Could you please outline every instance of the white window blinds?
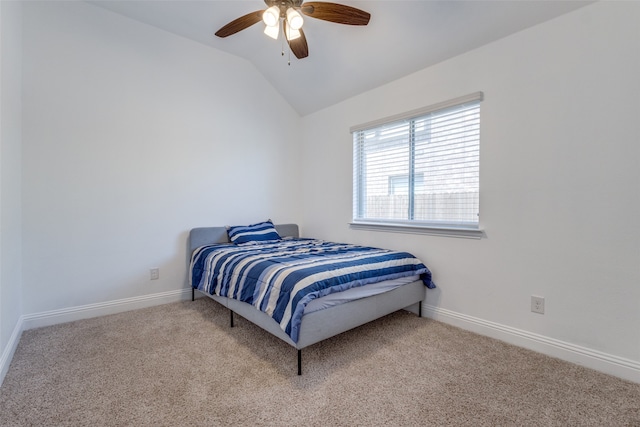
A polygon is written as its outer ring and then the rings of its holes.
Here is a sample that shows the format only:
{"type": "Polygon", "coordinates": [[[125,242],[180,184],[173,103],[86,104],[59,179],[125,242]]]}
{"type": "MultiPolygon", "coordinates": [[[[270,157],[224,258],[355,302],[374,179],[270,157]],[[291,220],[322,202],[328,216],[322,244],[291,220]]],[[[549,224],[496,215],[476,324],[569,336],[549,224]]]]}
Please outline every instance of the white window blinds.
{"type": "Polygon", "coordinates": [[[454,227],[477,228],[479,221],[479,161],[480,105],[483,93],[477,93],[468,96],[401,115],[352,128],[354,149],[353,188],[353,221],[385,222],[440,227],[454,227]]]}

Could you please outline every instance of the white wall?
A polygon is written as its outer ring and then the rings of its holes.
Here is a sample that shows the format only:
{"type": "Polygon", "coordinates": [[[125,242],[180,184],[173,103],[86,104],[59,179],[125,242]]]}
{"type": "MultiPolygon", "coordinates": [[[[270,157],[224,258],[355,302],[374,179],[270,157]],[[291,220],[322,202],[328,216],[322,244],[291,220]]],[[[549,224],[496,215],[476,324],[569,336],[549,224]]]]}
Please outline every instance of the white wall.
{"type": "Polygon", "coordinates": [[[6,45],[7,28],[19,28],[20,19],[2,2],[1,164],[0,329],[3,346],[18,316],[182,289],[185,284],[186,231],[195,226],[262,220],[268,216],[279,222],[298,221],[305,235],[408,250],[427,261],[440,288],[429,292],[426,302],[429,314],[469,328],[479,322],[574,346],[640,367],[640,287],[640,177],[636,164],[640,154],[638,108],[640,63],[637,3],[597,3],[300,119],[248,62],[80,2],[23,3],[22,53],[18,44],[6,45]],[[483,90],[481,160],[481,222],[487,238],[474,240],[350,230],[352,149],[349,126],[460,96],[483,90]],[[546,296],[546,315],[529,313],[530,295],[546,296]],[[22,78],[22,155],[18,150],[20,138],[5,139],[7,134],[19,135],[20,103],[16,90],[22,78]],[[149,282],[148,269],[159,266],[162,279],[149,282]],[[22,291],[24,308],[14,306],[22,291]],[[23,57],[22,75],[14,70],[23,57]],[[17,271],[5,268],[23,263],[17,271]]]}
{"type": "Polygon", "coordinates": [[[302,225],[307,235],[413,251],[432,269],[438,290],[427,292],[426,306],[434,317],[470,328],[484,324],[483,333],[505,327],[514,342],[518,342],[517,334],[581,351],[605,359],[612,355],[619,367],[628,361],[640,381],[640,195],[640,117],[638,103],[640,96],[640,2],[601,2],[516,34],[351,99],[304,118],[302,225]],[[481,176],[480,221],[487,238],[472,240],[418,235],[350,230],[352,190],[352,155],[351,126],[465,95],[480,90],[486,95],[481,107],[481,176]],[[530,313],[530,295],[546,297],[546,314],[530,313]]]}
{"type": "Polygon", "coordinates": [[[0,3],[0,384],[4,377],[19,337],[20,328],[19,323],[22,309],[21,292],[21,139],[21,4],[17,2],[4,2],[0,3]]]}
{"type": "Polygon", "coordinates": [[[249,62],[243,60],[82,2],[25,2],[24,7],[23,40],[23,290],[25,315],[182,289],[186,288],[186,241],[189,228],[262,220],[269,217],[278,222],[297,221],[297,166],[300,118],[249,62]],[[160,267],[160,281],[149,281],[149,268],[160,267]]]}

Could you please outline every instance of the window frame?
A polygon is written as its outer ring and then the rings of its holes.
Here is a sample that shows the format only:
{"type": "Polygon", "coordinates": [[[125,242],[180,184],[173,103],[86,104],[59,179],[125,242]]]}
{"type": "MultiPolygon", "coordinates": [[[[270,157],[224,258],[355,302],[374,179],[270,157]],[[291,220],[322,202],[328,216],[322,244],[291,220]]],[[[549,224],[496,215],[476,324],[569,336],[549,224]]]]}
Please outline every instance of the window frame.
{"type": "MultiPolygon", "coordinates": [[[[349,224],[351,229],[407,233],[425,234],[450,237],[456,237],[480,239],[486,235],[481,228],[479,217],[477,225],[458,225],[448,224],[440,226],[435,222],[427,222],[410,219],[376,220],[356,218],[356,211],[361,212],[364,202],[361,197],[356,197],[356,191],[362,188],[363,175],[357,174],[358,166],[355,161],[360,161],[360,170],[362,170],[363,158],[356,158],[355,152],[356,148],[354,142],[354,154],[352,175],[354,188],[352,190],[352,220],[349,224]],[[359,205],[355,206],[357,201],[359,205]]],[[[350,131],[353,136],[357,132],[375,128],[403,120],[411,120],[441,110],[467,103],[483,101],[485,95],[481,92],[476,92],[471,94],[403,113],[351,127],[350,131]]],[[[412,183],[410,177],[414,171],[409,164],[409,175],[408,190],[411,190],[412,183]]],[[[410,144],[414,143],[413,138],[410,138],[410,144]]],[[[410,164],[413,156],[410,156],[409,162],[410,164]]],[[[414,200],[412,195],[409,200],[414,200]]],[[[409,213],[414,211],[410,208],[409,213]]]]}

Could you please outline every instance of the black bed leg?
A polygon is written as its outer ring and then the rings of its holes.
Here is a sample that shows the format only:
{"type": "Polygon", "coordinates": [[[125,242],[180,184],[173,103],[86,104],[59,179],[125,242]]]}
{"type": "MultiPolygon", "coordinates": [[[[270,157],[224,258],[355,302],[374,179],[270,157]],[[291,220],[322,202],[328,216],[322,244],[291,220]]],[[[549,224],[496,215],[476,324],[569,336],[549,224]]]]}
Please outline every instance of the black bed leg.
{"type": "Polygon", "coordinates": [[[230,327],[234,327],[234,321],[233,312],[232,310],[228,310],[230,311],[230,327]]]}
{"type": "Polygon", "coordinates": [[[302,374],[301,365],[301,351],[299,348],[298,353],[298,375],[300,375],[302,374]]]}
{"type": "Polygon", "coordinates": [[[195,299],[195,288],[192,287],[192,301],[196,300],[195,299]]]}
{"type": "Polygon", "coordinates": [[[418,316],[421,317],[422,317],[422,301],[420,301],[419,304],[419,311],[418,316]]]}

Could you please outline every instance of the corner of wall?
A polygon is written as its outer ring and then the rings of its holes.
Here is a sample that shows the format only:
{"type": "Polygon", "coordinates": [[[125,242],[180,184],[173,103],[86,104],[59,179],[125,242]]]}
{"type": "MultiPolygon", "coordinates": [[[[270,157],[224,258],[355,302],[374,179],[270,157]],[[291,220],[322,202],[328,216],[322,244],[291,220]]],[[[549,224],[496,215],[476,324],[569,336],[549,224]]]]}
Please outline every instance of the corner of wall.
{"type": "Polygon", "coordinates": [[[22,169],[21,165],[22,133],[22,2],[0,2],[0,385],[5,376],[18,343],[22,330],[22,225],[21,220],[22,192],[21,181],[22,169]]]}

